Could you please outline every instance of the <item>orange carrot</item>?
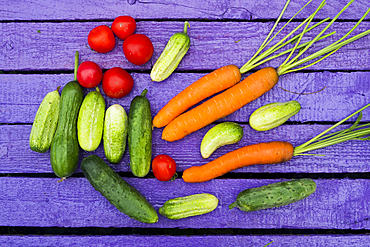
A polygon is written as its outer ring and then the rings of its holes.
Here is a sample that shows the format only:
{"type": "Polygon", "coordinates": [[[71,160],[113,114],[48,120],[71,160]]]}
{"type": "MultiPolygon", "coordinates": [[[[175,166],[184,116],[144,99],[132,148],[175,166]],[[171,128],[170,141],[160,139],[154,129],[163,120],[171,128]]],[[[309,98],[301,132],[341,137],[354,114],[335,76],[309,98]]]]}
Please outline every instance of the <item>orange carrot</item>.
{"type": "Polygon", "coordinates": [[[288,161],[294,156],[305,155],[312,156],[321,154],[307,154],[307,152],[330,146],[350,140],[365,141],[370,140],[370,123],[359,125],[362,117],[362,111],[370,106],[370,103],[340,121],[308,141],[294,148],[289,142],[277,141],[255,144],[243,147],[230,152],[204,165],[191,167],[185,170],[182,177],[184,181],[193,183],[198,182],[204,182],[222,175],[233,170],[252,165],[265,164],[275,164],[288,161]],[[358,118],[352,126],[333,133],[328,133],[332,130],[357,114],[359,114],[358,118]]]}
{"type": "Polygon", "coordinates": [[[177,95],[168,102],[158,113],[153,120],[153,125],[158,128],[165,126],[176,117],[194,105],[198,103],[206,98],[226,89],[234,85],[239,82],[241,78],[241,74],[238,67],[234,65],[228,65],[220,68],[204,76],[190,85],[177,95]]]}
{"type": "Polygon", "coordinates": [[[275,164],[289,161],[293,156],[294,147],[288,142],[275,141],[271,142],[255,144],[243,147],[228,153],[204,165],[191,167],[185,170],[182,177],[184,181],[193,183],[198,182],[204,182],[225,174],[233,170],[241,168],[246,166],[260,164],[275,164]]]}
{"type": "Polygon", "coordinates": [[[278,75],[275,69],[271,67],[266,67],[252,74],[239,83],[230,88],[218,95],[208,100],[202,104],[179,116],[169,123],[164,129],[162,133],[162,139],[169,141],[175,141],[181,139],[187,135],[206,126],[211,123],[232,113],[239,109],[248,103],[256,99],[274,87],[278,80],[278,75]]]}

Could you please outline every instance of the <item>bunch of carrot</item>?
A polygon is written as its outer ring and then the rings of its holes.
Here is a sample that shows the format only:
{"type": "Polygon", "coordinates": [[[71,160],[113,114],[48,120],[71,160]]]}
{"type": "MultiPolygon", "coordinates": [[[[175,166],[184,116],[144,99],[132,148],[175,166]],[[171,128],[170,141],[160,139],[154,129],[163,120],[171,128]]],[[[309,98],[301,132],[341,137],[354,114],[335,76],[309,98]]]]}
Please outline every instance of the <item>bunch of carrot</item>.
{"type": "Polygon", "coordinates": [[[349,39],[343,41],[362,21],[370,11],[369,9],[351,30],[336,42],[302,59],[298,60],[307,50],[314,43],[333,34],[335,32],[323,36],[323,34],[333,23],[339,16],[354,0],[350,1],[324,28],[312,41],[303,44],[299,44],[304,34],[320,25],[328,19],[318,23],[309,28],[309,25],[316,14],[327,3],[323,0],[317,10],[286,36],[276,44],[260,54],[263,50],[276,36],[310,1],[299,11],[268,41],[276,26],[290,1],[287,1],[285,6],[274,26],[256,54],[244,65],[239,69],[234,65],[228,65],[218,69],[203,77],[192,84],[169,101],[158,113],[153,120],[154,127],[161,127],[166,126],[162,133],[162,139],[169,141],[174,141],[179,140],[191,133],[196,131],[234,112],[262,95],[273,88],[277,83],[281,75],[306,68],[315,64],[329,56],[343,46],[360,38],[370,33],[370,30],[361,33],[349,39]],[[265,62],[277,57],[289,53],[289,55],[286,59],[277,69],[270,67],[261,69],[247,77],[238,84],[242,74],[260,65],[265,62]],[[275,52],[293,41],[297,41],[293,48],[276,55],[271,56],[275,52]],[[228,89],[223,92],[215,96],[196,107],[184,113],[183,112],[206,98],[211,96],[225,89],[228,89]],[[306,24],[303,31],[299,34],[288,40],[302,25],[306,24]],[[294,69],[294,68],[319,57],[319,59],[305,66],[294,69]],[[299,48],[299,53],[292,58],[292,54],[299,48]]]}

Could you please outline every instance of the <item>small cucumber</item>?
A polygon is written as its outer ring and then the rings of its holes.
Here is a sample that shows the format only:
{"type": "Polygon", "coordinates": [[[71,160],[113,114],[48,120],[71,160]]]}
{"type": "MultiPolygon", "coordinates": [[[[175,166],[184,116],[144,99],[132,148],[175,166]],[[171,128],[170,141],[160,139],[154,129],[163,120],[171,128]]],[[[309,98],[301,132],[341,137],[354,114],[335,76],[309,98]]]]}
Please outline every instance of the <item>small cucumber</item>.
{"type": "Polygon", "coordinates": [[[261,107],[252,113],[249,120],[250,126],[254,129],[258,131],[265,131],[280,126],[290,118],[299,112],[301,108],[299,102],[295,101],[290,101],[286,102],[281,102],[271,103],[261,107]]]}
{"type": "Polygon", "coordinates": [[[46,152],[50,147],[56,130],[59,117],[60,103],[59,86],[57,90],[50,92],[45,96],[38,109],[33,123],[29,139],[29,143],[31,150],[41,153],[46,152]]]}
{"type": "Polygon", "coordinates": [[[243,191],[238,194],[236,201],[229,206],[229,209],[236,207],[243,211],[249,212],[259,210],[283,206],[303,199],[315,192],[316,188],[316,184],[313,180],[309,179],[300,179],[298,180],[294,180],[275,183],[260,187],[248,189],[243,191]]]}
{"type": "Polygon", "coordinates": [[[178,66],[182,59],[185,55],[189,49],[190,45],[190,39],[187,33],[187,27],[191,25],[186,21],[184,25],[184,29],[183,32],[176,33],[171,37],[163,51],[158,59],[154,65],[150,74],[152,81],[156,81],[159,82],[164,80],[169,77],[172,73],[178,66]]]}
{"type": "Polygon", "coordinates": [[[225,145],[237,143],[243,136],[243,128],[238,124],[231,122],[226,122],[217,125],[210,129],[206,134],[202,140],[200,150],[201,150],[201,154],[203,158],[208,158],[216,150],[220,147],[225,145]]]}
{"type": "Polygon", "coordinates": [[[121,212],[138,221],[146,223],[154,223],[158,221],[158,214],[154,208],[140,192],[125,181],[99,157],[95,155],[91,155],[85,158],[84,158],[81,164],[81,168],[85,176],[94,188],[98,191],[113,205],[121,212]]]}
{"type": "Polygon", "coordinates": [[[128,125],[128,144],[131,170],[134,175],[138,177],[142,177],[146,176],[149,172],[151,163],[152,153],[152,121],[150,104],[149,100],[145,97],[147,93],[147,89],[145,89],[141,95],[134,97],[130,105],[128,125]]]}
{"type": "Polygon", "coordinates": [[[105,155],[108,161],[112,163],[119,163],[123,156],[126,147],[126,143],[128,130],[128,118],[126,112],[122,106],[118,104],[114,104],[107,109],[104,122],[104,130],[103,137],[104,149],[105,155]]]}
{"type": "Polygon", "coordinates": [[[170,219],[180,219],[192,216],[202,215],[210,212],[217,208],[218,204],[218,199],[214,195],[206,193],[201,194],[196,194],[188,196],[171,199],[165,202],[163,206],[159,208],[159,213],[164,216],[170,219]]]}
{"type": "Polygon", "coordinates": [[[102,138],[104,119],[105,111],[105,102],[103,97],[100,92],[98,87],[96,87],[96,91],[92,91],[88,93],[82,103],[79,113],[77,124],[78,138],[79,144],[82,149],[86,151],[92,151],[96,150],[99,146],[102,138]]]}
{"type": "Polygon", "coordinates": [[[84,93],[82,88],[76,79],[76,75],[78,66],[78,52],[76,52],[75,59],[75,80],[67,83],[64,87],[61,93],[59,118],[57,128],[50,149],[50,160],[53,171],[58,177],[63,178],[67,177],[73,174],[78,165],[79,157],[79,146],[77,138],[77,119],[79,110],[84,97],[84,93]]]}

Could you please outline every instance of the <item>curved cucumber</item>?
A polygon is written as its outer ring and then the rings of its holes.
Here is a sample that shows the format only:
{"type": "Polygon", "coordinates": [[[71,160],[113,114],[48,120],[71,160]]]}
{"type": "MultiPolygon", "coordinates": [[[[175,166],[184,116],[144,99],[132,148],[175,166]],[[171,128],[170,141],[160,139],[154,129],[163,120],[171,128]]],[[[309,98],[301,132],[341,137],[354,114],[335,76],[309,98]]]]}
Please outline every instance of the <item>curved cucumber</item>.
{"type": "Polygon", "coordinates": [[[126,147],[126,143],[128,130],[128,118],[126,112],[122,106],[118,104],[114,104],[107,109],[104,122],[104,130],[103,137],[104,149],[105,155],[108,161],[112,163],[119,163],[123,156],[126,147]]]}
{"type": "Polygon", "coordinates": [[[163,206],[159,208],[159,213],[164,216],[170,219],[180,219],[192,216],[200,215],[208,213],[212,211],[217,208],[218,204],[218,199],[213,195],[206,193],[201,194],[196,194],[188,196],[171,199],[165,202],[163,206]]]}
{"type": "Polygon", "coordinates": [[[59,117],[60,103],[59,86],[58,89],[54,91],[50,92],[45,96],[38,109],[33,123],[29,139],[29,143],[31,150],[42,153],[46,152],[50,147],[52,141],[57,127],[59,117]]]}
{"type": "Polygon", "coordinates": [[[290,118],[299,112],[301,108],[299,102],[295,101],[290,101],[286,102],[281,102],[271,103],[261,107],[252,113],[249,120],[250,126],[254,129],[258,131],[265,131],[280,126],[290,118]]]}
{"type": "Polygon", "coordinates": [[[230,210],[231,209],[237,206],[240,210],[248,212],[265,209],[283,206],[303,199],[315,192],[316,188],[316,184],[313,180],[309,179],[300,179],[298,180],[294,180],[275,183],[260,187],[248,189],[243,191],[238,194],[236,201],[229,206],[230,210]]]}
{"type": "Polygon", "coordinates": [[[182,59],[185,55],[189,49],[190,45],[190,39],[187,33],[187,27],[191,25],[186,21],[184,25],[184,29],[183,32],[176,33],[171,37],[166,46],[162,52],[160,56],[154,65],[150,75],[152,80],[159,82],[164,80],[169,77],[172,73],[178,66],[182,59]]]}
{"type": "Polygon", "coordinates": [[[98,191],[113,205],[121,212],[136,220],[146,223],[154,223],[158,221],[158,214],[154,208],[141,193],[125,181],[114,171],[99,157],[95,155],[91,155],[85,158],[84,158],[81,164],[81,168],[85,176],[94,188],[98,191]]]}
{"type": "Polygon", "coordinates": [[[217,125],[210,129],[206,134],[202,140],[200,150],[201,150],[201,154],[203,158],[208,158],[216,150],[220,147],[225,145],[237,143],[243,136],[243,128],[238,124],[231,122],[226,122],[217,125]]]}
{"type": "Polygon", "coordinates": [[[152,151],[152,123],[151,110],[149,100],[144,96],[148,93],[146,88],[141,95],[135,97],[132,101],[130,106],[128,126],[128,145],[129,149],[130,161],[131,170],[134,175],[138,177],[142,177],[146,176],[149,172],[151,163],[152,151]]]}
{"type": "Polygon", "coordinates": [[[98,88],[96,88],[96,91],[92,91],[88,93],[82,103],[79,113],[77,124],[78,138],[79,144],[82,149],[86,151],[92,151],[96,150],[99,146],[102,138],[104,119],[105,111],[105,101],[98,88]]]}

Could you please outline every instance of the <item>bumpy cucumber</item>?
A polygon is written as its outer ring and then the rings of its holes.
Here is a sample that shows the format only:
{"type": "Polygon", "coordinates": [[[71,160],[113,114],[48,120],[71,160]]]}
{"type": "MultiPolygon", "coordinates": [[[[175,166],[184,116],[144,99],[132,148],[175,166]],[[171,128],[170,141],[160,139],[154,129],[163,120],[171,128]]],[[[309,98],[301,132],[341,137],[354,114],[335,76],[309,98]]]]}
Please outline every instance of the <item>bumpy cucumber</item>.
{"type": "Polygon", "coordinates": [[[104,149],[105,155],[108,161],[112,163],[119,163],[121,160],[125,150],[128,130],[128,118],[126,112],[122,106],[118,104],[114,104],[107,109],[104,122],[104,130],[103,137],[104,149]]]}
{"type": "Polygon", "coordinates": [[[128,142],[130,161],[131,170],[134,175],[138,177],[142,177],[146,176],[149,172],[151,163],[152,151],[152,121],[150,104],[149,100],[145,97],[147,93],[147,89],[145,89],[141,95],[134,97],[130,105],[128,125],[128,142]]]}
{"type": "Polygon", "coordinates": [[[98,88],[96,86],[96,91],[92,91],[88,93],[83,101],[80,109],[77,124],[78,140],[81,148],[86,151],[93,151],[98,148],[102,138],[104,120],[105,110],[105,101],[98,88]]]}
{"type": "MultiPolygon", "coordinates": [[[[56,132],[51,145],[50,156],[51,165],[54,172],[58,177],[64,178],[73,174],[77,167],[79,159],[79,146],[77,138],[77,119],[79,111],[84,95],[83,90],[77,80],[68,82],[64,87],[61,94],[59,118],[56,132]]],[[[75,61],[75,79],[76,79],[76,73],[78,65],[78,52],[76,52],[75,61]]]]}
{"type": "Polygon", "coordinates": [[[185,55],[189,49],[190,45],[190,39],[187,33],[187,27],[191,25],[186,21],[184,25],[184,28],[183,32],[176,33],[171,37],[160,56],[154,65],[150,75],[152,80],[159,82],[164,80],[169,77],[172,73],[178,66],[182,59],[185,55]]]}
{"type": "Polygon", "coordinates": [[[98,191],[113,205],[121,212],[136,220],[146,223],[154,223],[158,221],[158,214],[154,208],[141,193],[125,181],[114,171],[99,157],[95,155],[91,155],[85,158],[84,158],[81,164],[81,168],[85,176],[94,188],[98,191]]]}
{"type": "Polygon", "coordinates": [[[280,126],[290,118],[299,112],[301,108],[299,102],[295,101],[289,101],[287,102],[279,102],[268,104],[259,108],[251,114],[249,122],[252,128],[258,131],[265,131],[280,126]]]}
{"type": "Polygon", "coordinates": [[[159,208],[159,213],[164,216],[170,219],[180,219],[192,216],[202,215],[210,212],[217,208],[218,204],[218,199],[213,195],[206,193],[201,194],[196,194],[188,196],[171,199],[165,202],[163,206],[159,208]]]}
{"type": "Polygon", "coordinates": [[[298,180],[294,180],[275,183],[260,187],[248,189],[243,191],[238,194],[236,201],[229,206],[230,210],[231,209],[237,206],[240,210],[248,212],[265,209],[283,206],[303,199],[315,192],[316,188],[316,184],[313,180],[309,179],[300,179],[298,180]]]}
{"type": "Polygon", "coordinates": [[[231,122],[226,122],[217,125],[210,129],[206,134],[203,139],[201,143],[201,147],[200,147],[202,158],[208,158],[216,150],[220,147],[225,145],[237,143],[243,136],[243,128],[239,124],[231,122]]]}
{"type": "Polygon", "coordinates": [[[60,101],[59,88],[58,86],[57,90],[50,92],[45,96],[38,109],[33,123],[29,139],[29,143],[31,150],[42,153],[46,152],[50,147],[52,141],[56,130],[59,117],[60,101]]]}

